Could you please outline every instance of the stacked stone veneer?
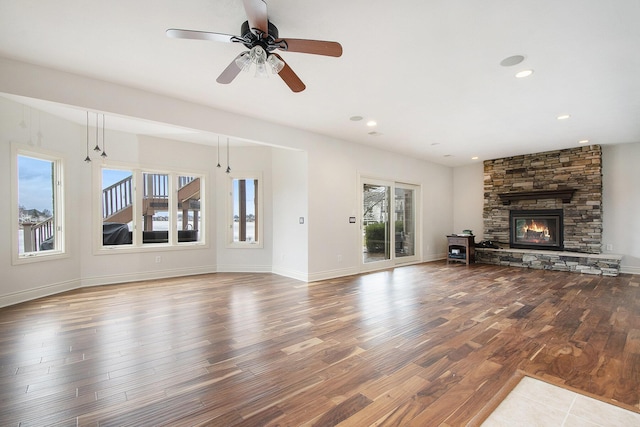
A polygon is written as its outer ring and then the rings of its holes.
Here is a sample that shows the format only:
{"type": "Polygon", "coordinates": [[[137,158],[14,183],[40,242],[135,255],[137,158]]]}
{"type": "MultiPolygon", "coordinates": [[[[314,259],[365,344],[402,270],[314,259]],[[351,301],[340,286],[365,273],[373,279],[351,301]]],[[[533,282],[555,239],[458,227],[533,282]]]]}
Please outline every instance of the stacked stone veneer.
{"type": "Polygon", "coordinates": [[[508,266],[571,272],[608,276],[618,276],[622,256],[610,254],[582,254],[552,251],[538,251],[523,249],[500,249],[476,248],[475,255],[476,261],[480,263],[508,266]]]}
{"type": "Polygon", "coordinates": [[[570,149],[484,161],[484,239],[499,242],[508,248],[509,236],[509,210],[563,209],[564,217],[564,250],[577,252],[597,254],[601,253],[602,227],[602,189],[601,146],[593,145],[570,149]],[[517,200],[508,205],[504,205],[498,194],[531,191],[554,190],[568,188],[576,190],[570,202],[564,203],[558,199],[517,200]]]}

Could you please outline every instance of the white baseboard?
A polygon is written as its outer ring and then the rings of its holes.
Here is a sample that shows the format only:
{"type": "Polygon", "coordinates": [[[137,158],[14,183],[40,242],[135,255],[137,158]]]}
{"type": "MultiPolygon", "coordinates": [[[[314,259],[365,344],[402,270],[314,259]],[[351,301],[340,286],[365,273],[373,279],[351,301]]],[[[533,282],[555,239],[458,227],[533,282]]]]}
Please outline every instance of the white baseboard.
{"type": "Polygon", "coordinates": [[[312,273],[308,274],[308,282],[312,282],[331,279],[358,274],[360,273],[359,268],[351,267],[353,268],[348,268],[332,270],[323,271],[323,272],[312,273]]]}
{"type": "Polygon", "coordinates": [[[308,273],[280,267],[272,267],[272,273],[285,277],[291,278],[305,282],[308,282],[308,273]]]}
{"type": "Polygon", "coordinates": [[[139,272],[99,276],[82,279],[81,286],[83,287],[114,284],[166,278],[204,274],[217,273],[216,266],[200,266],[198,267],[159,270],[139,272]]]}
{"type": "Polygon", "coordinates": [[[423,257],[422,260],[424,262],[430,262],[442,260],[446,260],[448,254],[444,253],[440,253],[442,254],[431,254],[423,257]]]}
{"type": "Polygon", "coordinates": [[[242,273],[271,273],[272,269],[271,265],[217,265],[217,272],[242,273]]]}
{"type": "Polygon", "coordinates": [[[130,282],[194,275],[216,273],[216,266],[203,266],[195,268],[190,268],[152,271],[101,276],[80,279],[76,279],[35,288],[24,291],[3,295],[0,295],[0,307],[4,307],[72,290],[84,287],[92,286],[107,285],[130,282]]]}
{"type": "MultiPolygon", "coordinates": [[[[43,286],[27,290],[4,295],[0,295],[0,307],[4,307],[56,294],[83,287],[141,281],[175,277],[223,272],[252,273],[271,273],[291,278],[305,282],[313,282],[360,274],[359,268],[355,267],[318,272],[310,274],[290,269],[267,266],[225,265],[221,266],[204,266],[192,268],[161,270],[101,276],[79,279],[75,279],[43,286]]],[[[620,273],[640,275],[640,267],[632,266],[621,266],[620,273]]],[[[445,259],[446,255],[437,254],[422,258],[422,262],[427,262],[445,259]]]]}
{"type": "Polygon", "coordinates": [[[0,307],[4,307],[32,300],[60,293],[72,290],[81,287],[80,280],[74,280],[71,280],[30,289],[29,290],[17,292],[0,296],[0,307]]]}
{"type": "Polygon", "coordinates": [[[628,266],[621,265],[620,269],[620,273],[639,275],[640,275],[640,267],[628,266]]]}

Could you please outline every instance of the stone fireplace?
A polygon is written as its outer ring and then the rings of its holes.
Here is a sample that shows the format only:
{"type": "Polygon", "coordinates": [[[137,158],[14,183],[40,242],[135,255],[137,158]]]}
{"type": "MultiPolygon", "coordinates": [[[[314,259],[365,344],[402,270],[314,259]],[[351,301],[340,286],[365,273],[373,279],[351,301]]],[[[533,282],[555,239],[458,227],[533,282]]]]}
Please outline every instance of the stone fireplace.
{"type": "Polygon", "coordinates": [[[484,205],[483,210],[484,238],[498,244],[499,248],[476,248],[476,260],[480,262],[503,265],[609,275],[614,276],[618,274],[621,257],[601,255],[602,237],[602,178],[600,146],[593,145],[576,148],[484,161],[484,205]]]}
{"type": "Polygon", "coordinates": [[[573,252],[601,254],[602,234],[602,187],[601,146],[594,145],[569,149],[484,161],[484,239],[494,241],[505,247],[510,247],[510,211],[541,210],[559,210],[563,212],[562,239],[558,248],[573,252]]]}

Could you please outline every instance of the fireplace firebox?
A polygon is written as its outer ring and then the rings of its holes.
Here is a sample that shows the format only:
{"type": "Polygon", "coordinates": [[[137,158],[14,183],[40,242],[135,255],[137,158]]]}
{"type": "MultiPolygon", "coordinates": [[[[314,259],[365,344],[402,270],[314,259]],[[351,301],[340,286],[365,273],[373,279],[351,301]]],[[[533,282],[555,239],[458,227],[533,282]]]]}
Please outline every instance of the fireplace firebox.
{"type": "Polygon", "coordinates": [[[510,248],[529,249],[558,250],[563,250],[563,209],[554,209],[552,210],[511,210],[509,224],[510,248]]]}

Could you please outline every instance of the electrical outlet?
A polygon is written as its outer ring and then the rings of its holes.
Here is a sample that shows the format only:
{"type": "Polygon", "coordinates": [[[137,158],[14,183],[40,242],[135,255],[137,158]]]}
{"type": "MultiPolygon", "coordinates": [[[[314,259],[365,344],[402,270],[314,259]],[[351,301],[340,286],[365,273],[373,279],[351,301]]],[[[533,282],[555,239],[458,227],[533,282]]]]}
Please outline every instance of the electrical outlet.
{"type": "Polygon", "coordinates": [[[606,250],[608,251],[612,251],[613,249],[613,245],[611,244],[607,244],[606,246],[606,250]]]}
{"type": "Polygon", "coordinates": [[[338,255],[337,256],[337,260],[339,263],[342,262],[342,255],[340,254],[338,255]]]}
{"type": "Polygon", "coordinates": [[[161,263],[162,259],[161,260],[161,256],[156,256],[155,259],[155,263],[161,263]]]}

